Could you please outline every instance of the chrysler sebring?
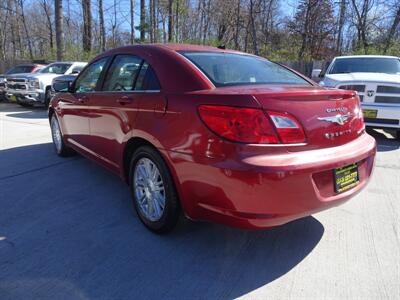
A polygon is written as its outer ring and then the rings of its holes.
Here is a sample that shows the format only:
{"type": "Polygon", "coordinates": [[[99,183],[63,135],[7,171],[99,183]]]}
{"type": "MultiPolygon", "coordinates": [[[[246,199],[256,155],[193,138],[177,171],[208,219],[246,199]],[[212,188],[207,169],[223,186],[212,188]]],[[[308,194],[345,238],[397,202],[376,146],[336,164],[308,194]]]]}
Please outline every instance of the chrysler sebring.
{"type": "Polygon", "coordinates": [[[298,73],[263,58],[239,52],[216,48],[185,45],[139,45],[115,49],[99,55],[83,70],[74,82],[67,82],[54,87],[58,92],[52,100],[49,109],[49,118],[55,150],[59,156],[66,156],[75,151],[97,162],[118,175],[129,184],[135,209],[140,220],[151,230],[158,233],[170,231],[182,215],[194,220],[205,220],[243,228],[266,228],[276,226],[340,204],[354,196],[366,186],[372,172],[376,150],[375,140],[366,133],[358,96],[354,91],[322,88],[298,73]]]}

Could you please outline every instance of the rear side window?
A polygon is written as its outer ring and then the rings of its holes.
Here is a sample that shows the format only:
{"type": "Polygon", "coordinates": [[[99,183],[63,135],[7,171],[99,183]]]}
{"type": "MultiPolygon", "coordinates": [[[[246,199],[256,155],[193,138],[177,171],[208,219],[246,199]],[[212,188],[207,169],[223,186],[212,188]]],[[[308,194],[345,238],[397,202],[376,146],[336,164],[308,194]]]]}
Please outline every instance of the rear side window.
{"type": "Polygon", "coordinates": [[[261,58],[253,56],[233,53],[213,52],[180,52],[199,68],[213,83],[217,87],[240,85],[272,84],[283,85],[311,85],[310,83],[293,72],[277,64],[261,58]]]}
{"type": "Polygon", "coordinates": [[[81,65],[73,67],[73,69],[71,71],[72,74],[78,74],[83,70],[84,66],[85,65],[81,65]]]}
{"type": "Polygon", "coordinates": [[[36,66],[32,66],[26,65],[28,66],[22,65],[18,66],[17,66],[11,69],[6,73],[7,75],[12,74],[24,73],[28,73],[32,72],[32,71],[35,67],[36,66]]]}
{"type": "Polygon", "coordinates": [[[130,91],[134,89],[134,84],[140,69],[141,63],[142,61],[139,57],[131,55],[117,55],[114,60],[109,70],[103,87],[103,91],[130,91]]]}
{"type": "Polygon", "coordinates": [[[148,63],[144,62],[141,69],[136,82],[135,90],[151,90],[155,91],[161,89],[158,78],[157,77],[154,71],[150,65],[148,63]]]}

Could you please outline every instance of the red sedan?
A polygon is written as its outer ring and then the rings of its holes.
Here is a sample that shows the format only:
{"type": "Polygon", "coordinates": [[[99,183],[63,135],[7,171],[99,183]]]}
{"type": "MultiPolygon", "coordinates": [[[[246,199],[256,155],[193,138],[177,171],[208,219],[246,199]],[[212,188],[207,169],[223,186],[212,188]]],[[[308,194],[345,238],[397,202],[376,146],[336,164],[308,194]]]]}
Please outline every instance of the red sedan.
{"type": "Polygon", "coordinates": [[[365,131],[359,100],[356,92],[321,88],[300,74],[262,58],[244,53],[216,48],[185,45],[140,45],[115,49],[99,55],[84,69],[72,84],[67,83],[54,88],[59,92],[53,99],[48,112],[55,149],[60,156],[68,155],[74,150],[95,161],[117,174],[129,184],[135,208],[140,219],[148,228],[156,232],[165,232],[173,228],[182,213],[192,220],[206,220],[244,228],[266,228],[276,226],[340,204],[354,196],[366,186],[372,172],[377,143],[365,131]]]}

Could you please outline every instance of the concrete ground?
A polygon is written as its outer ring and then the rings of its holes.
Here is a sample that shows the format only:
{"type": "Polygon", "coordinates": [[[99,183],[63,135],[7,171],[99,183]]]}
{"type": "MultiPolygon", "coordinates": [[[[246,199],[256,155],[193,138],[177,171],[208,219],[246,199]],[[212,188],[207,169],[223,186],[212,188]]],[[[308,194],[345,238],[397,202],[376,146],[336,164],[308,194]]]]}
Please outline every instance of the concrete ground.
{"type": "Polygon", "coordinates": [[[212,224],[188,222],[167,236],[157,236],[146,230],[133,213],[128,188],[120,179],[93,163],[79,156],[63,159],[56,156],[52,147],[50,133],[45,111],[40,109],[23,109],[14,104],[0,104],[0,299],[191,299],[227,299],[240,297],[256,299],[400,299],[400,267],[399,219],[400,197],[400,144],[388,133],[381,131],[371,131],[380,144],[374,176],[366,190],[344,205],[272,230],[249,232],[212,224]]]}

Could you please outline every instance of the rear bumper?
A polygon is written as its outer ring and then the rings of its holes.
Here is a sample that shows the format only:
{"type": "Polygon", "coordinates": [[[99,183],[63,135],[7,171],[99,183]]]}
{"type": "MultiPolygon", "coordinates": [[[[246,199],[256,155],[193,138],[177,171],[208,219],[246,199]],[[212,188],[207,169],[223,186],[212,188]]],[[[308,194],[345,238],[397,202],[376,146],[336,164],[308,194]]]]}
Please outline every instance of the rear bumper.
{"type": "Polygon", "coordinates": [[[288,222],[340,204],[348,200],[362,190],[366,185],[372,173],[376,151],[376,141],[366,133],[357,139],[347,144],[338,147],[300,152],[246,157],[240,160],[230,159],[214,163],[210,161],[203,163],[187,156],[169,152],[177,177],[180,181],[178,189],[181,197],[182,203],[188,217],[199,220],[207,220],[237,227],[253,229],[277,226],[288,222]],[[333,169],[343,167],[354,163],[358,163],[360,182],[357,186],[340,194],[335,193],[333,179],[333,169]]]}
{"type": "Polygon", "coordinates": [[[383,128],[395,128],[400,129],[400,105],[386,105],[368,104],[362,103],[362,108],[364,109],[377,110],[377,115],[376,119],[365,119],[365,123],[367,126],[383,128]]]}

